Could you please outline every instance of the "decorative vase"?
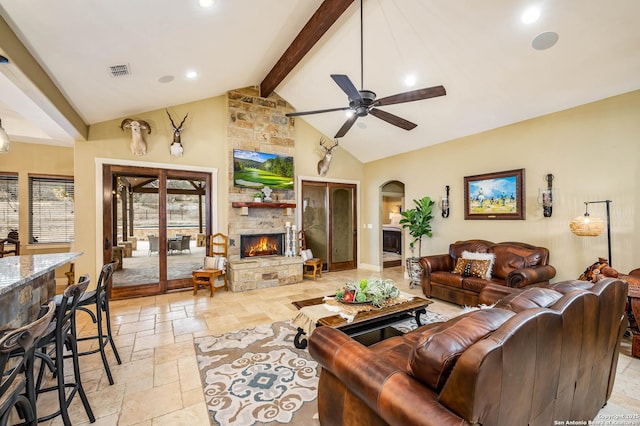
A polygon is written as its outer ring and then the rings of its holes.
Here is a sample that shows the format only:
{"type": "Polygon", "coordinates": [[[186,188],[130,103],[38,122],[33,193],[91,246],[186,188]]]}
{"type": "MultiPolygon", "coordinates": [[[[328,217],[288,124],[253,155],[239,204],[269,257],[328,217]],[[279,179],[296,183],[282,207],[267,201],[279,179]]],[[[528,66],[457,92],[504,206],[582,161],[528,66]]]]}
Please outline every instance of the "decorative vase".
{"type": "Polygon", "coordinates": [[[258,202],[256,203],[262,202],[262,198],[260,197],[255,197],[254,200],[254,202],[258,202]]]}
{"type": "Polygon", "coordinates": [[[412,288],[421,286],[422,282],[423,271],[421,266],[419,262],[419,258],[415,257],[411,257],[406,259],[406,270],[408,275],[410,279],[410,288],[412,288]]]}

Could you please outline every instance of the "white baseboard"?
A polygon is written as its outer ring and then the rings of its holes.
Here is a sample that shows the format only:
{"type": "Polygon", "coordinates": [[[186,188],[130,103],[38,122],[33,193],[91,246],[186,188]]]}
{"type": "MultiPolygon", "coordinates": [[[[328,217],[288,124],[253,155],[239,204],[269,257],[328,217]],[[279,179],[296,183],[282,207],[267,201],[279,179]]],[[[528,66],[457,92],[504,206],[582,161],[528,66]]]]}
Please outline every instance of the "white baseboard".
{"type": "Polygon", "coordinates": [[[358,269],[372,270],[373,271],[380,272],[382,271],[382,267],[378,265],[368,264],[361,263],[358,265],[358,269]]]}

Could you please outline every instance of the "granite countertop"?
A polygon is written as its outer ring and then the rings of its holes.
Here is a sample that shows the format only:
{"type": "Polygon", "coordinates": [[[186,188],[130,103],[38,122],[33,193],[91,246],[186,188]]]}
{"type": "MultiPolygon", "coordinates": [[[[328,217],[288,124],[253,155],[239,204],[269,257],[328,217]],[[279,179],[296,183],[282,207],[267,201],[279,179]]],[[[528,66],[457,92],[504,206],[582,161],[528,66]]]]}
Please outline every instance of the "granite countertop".
{"type": "Polygon", "coordinates": [[[11,256],[0,258],[0,295],[3,295],[22,285],[51,271],[81,256],[83,252],[72,252],[70,253],[62,253],[31,255],[11,256]]]}

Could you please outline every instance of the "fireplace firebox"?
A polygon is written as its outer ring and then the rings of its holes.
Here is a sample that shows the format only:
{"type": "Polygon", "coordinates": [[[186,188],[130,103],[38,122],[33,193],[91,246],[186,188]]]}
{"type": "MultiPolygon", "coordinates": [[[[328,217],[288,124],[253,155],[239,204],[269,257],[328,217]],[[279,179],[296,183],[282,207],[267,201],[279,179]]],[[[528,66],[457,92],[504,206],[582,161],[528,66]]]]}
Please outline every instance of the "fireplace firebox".
{"type": "Polygon", "coordinates": [[[261,234],[241,235],[240,244],[240,254],[242,259],[243,258],[265,256],[283,256],[284,238],[284,233],[275,233],[273,234],[261,234]]]}

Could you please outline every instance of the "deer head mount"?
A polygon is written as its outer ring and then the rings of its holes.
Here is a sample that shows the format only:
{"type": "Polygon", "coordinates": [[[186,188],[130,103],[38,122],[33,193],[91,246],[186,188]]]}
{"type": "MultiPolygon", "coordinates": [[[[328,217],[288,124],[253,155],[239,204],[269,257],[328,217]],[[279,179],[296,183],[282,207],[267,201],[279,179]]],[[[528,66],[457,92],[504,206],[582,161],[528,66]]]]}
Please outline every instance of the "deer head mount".
{"type": "Polygon", "coordinates": [[[326,147],[324,138],[320,138],[320,148],[324,151],[324,155],[322,159],[318,163],[317,167],[319,175],[324,177],[328,170],[331,162],[332,156],[332,151],[338,147],[338,139],[335,140],[335,144],[330,147],[326,147]]]}
{"type": "Polygon", "coordinates": [[[177,127],[175,124],[168,110],[166,108],[166,112],[170,119],[173,130],[173,140],[170,146],[170,152],[172,156],[178,157],[182,157],[183,153],[183,147],[181,141],[181,134],[185,121],[189,114],[186,114],[181,123],[177,127]]]}
{"type": "Polygon", "coordinates": [[[130,128],[132,132],[132,137],[130,145],[130,150],[134,155],[141,156],[146,154],[147,148],[146,142],[143,131],[146,130],[149,135],[151,132],[151,127],[145,120],[134,120],[130,118],[126,118],[121,123],[121,129],[130,128]]]}

